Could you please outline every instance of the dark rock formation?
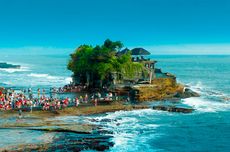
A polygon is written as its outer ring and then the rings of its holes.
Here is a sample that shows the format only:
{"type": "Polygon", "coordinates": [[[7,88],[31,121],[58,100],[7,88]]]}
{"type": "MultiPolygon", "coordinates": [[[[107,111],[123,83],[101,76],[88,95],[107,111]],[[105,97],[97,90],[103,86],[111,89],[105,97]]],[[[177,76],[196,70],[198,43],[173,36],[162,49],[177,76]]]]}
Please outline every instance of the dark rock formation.
{"type": "Polygon", "coordinates": [[[201,96],[199,94],[195,92],[190,89],[186,88],[184,92],[182,93],[177,93],[173,96],[176,98],[182,98],[180,99],[184,98],[197,97],[201,96]]]}
{"type": "MultiPolygon", "coordinates": [[[[52,139],[52,142],[45,143],[29,144],[14,145],[5,147],[0,147],[0,151],[46,151],[50,152],[57,151],[82,151],[86,150],[93,151],[103,151],[107,150],[115,144],[111,141],[112,136],[108,135],[104,135],[107,133],[99,131],[94,131],[93,133],[89,133],[85,134],[81,132],[66,131],[65,129],[64,131],[58,130],[51,130],[57,133],[55,135],[52,139]]],[[[47,134],[51,131],[49,130],[35,129],[32,131],[42,131],[47,132],[47,134]]]]}
{"type": "Polygon", "coordinates": [[[22,66],[19,65],[16,65],[4,63],[0,63],[0,68],[14,68],[18,69],[22,66]]]}
{"type": "Polygon", "coordinates": [[[66,133],[64,134],[55,140],[54,140],[53,144],[49,145],[48,151],[57,151],[55,150],[64,151],[77,151],[90,150],[103,151],[107,150],[115,144],[111,141],[112,136],[101,135],[96,133],[94,134],[84,135],[84,136],[76,134],[68,133],[66,133]]]}
{"type": "Polygon", "coordinates": [[[156,110],[166,111],[171,112],[186,113],[191,113],[195,110],[194,109],[190,108],[185,108],[170,106],[153,106],[153,109],[156,110]]]}

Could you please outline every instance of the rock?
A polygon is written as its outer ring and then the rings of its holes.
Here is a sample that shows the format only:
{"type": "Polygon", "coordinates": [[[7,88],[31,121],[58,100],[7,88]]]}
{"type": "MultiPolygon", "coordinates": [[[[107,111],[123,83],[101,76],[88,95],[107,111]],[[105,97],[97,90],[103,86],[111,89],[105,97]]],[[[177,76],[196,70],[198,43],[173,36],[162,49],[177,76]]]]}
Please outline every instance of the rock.
{"type": "Polygon", "coordinates": [[[159,110],[171,112],[186,113],[191,113],[195,110],[194,109],[190,108],[185,108],[170,106],[153,106],[154,111],[155,110],[159,110]]]}
{"type": "Polygon", "coordinates": [[[0,68],[16,68],[17,69],[21,67],[20,65],[16,65],[4,63],[0,63],[0,68]]]}
{"type": "Polygon", "coordinates": [[[230,98],[226,97],[223,97],[223,100],[226,101],[230,101],[230,98]]]}
{"type": "Polygon", "coordinates": [[[97,119],[92,119],[89,121],[94,122],[111,122],[115,121],[116,122],[118,120],[114,119],[105,119],[107,118],[99,120],[97,119]]]}
{"type": "Polygon", "coordinates": [[[174,96],[176,98],[185,98],[196,97],[200,97],[200,95],[199,94],[195,92],[190,89],[186,88],[184,92],[184,93],[177,92],[174,96]]]}

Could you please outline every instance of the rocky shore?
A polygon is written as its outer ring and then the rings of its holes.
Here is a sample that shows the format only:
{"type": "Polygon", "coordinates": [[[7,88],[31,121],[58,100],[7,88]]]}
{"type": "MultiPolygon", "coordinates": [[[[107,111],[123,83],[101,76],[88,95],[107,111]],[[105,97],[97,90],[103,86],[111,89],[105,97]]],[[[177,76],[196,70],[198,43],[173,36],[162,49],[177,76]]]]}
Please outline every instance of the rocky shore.
{"type": "MultiPolygon", "coordinates": [[[[0,111],[0,117],[3,121],[0,125],[0,130],[20,130],[26,132],[37,132],[40,134],[44,134],[44,137],[38,137],[40,138],[49,137],[49,140],[37,143],[21,143],[14,145],[9,145],[0,148],[0,151],[53,151],[57,149],[61,150],[72,151],[92,150],[101,151],[109,150],[108,149],[115,144],[111,140],[113,133],[102,129],[101,126],[97,126],[88,124],[79,124],[75,122],[68,123],[52,119],[57,117],[76,116],[82,116],[99,114],[118,111],[128,111],[142,109],[149,109],[182,113],[190,113],[194,111],[194,109],[174,106],[161,105],[153,106],[149,103],[157,101],[161,102],[165,100],[178,100],[184,98],[200,96],[198,94],[180,84],[176,83],[175,79],[169,78],[162,78],[158,79],[154,79],[151,84],[142,84],[134,85],[126,90],[129,94],[134,102],[123,101],[112,101],[100,103],[96,106],[92,103],[84,104],[77,107],[69,107],[59,110],[51,110],[45,111],[37,109],[32,112],[28,110],[24,109],[22,113],[22,117],[20,117],[17,110],[0,111]]],[[[92,118],[91,122],[98,121],[93,119],[92,118]]],[[[100,120],[103,121],[112,121],[110,120],[100,120]]]]}
{"type": "MultiPolygon", "coordinates": [[[[49,111],[43,111],[39,110],[31,112],[27,111],[23,111],[22,118],[19,118],[17,109],[15,110],[0,112],[0,117],[3,121],[0,125],[0,130],[17,130],[37,132],[44,135],[49,137],[51,139],[45,142],[37,143],[30,143],[11,145],[0,148],[0,151],[53,151],[57,149],[61,150],[74,151],[90,150],[103,151],[107,150],[115,144],[111,140],[113,133],[102,129],[101,126],[97,126],[88,124],[79,124],[75,122],[68,123],[58,120],[52,119],[57,117],[76,116],[82,116],[98,114],[109,112],[121,111],[126,111],[142,109],[149,109],[167,111],[172,112],[191,113],[195,109],[186,108],[182,108],[166,106],[151,106],[142,101],[135,104],[125,103],[123,102],[113,101],[106,105],[102,105],[94,106],[84,105],[77,107],[69,107],[61,110],[49,111]]],[[[98,120],[91,119],[92,123],[93,122],[98,120]]],[[[110,120],[100,120],[103,121],[112,121],[110,120]]],[[[164,99],[162,98],[154,98],[157,99],[164,99]]]]}
{"type": "MultiPolygon", "coordinates": [[[[125,105],[118,102],[112,103],[114,104],[97,106],[97,107],[92,106],[72,107],[66,108],[62,110],[50,111],[45,111],[37,110],[39,111],[28,112],[24,111],[22,114],[22,118],[19,118],[17,110],[1,112],[0,117],[3,120],[0,125],[0,130],[19,130],[27,132],[27,131],[40,132],[40,134],[50,135],[52,139],[45,142],[40,143],[20,144],[9,146],[1,147],[0,151],[52,151],[57,149],[62,150],[75,151],[90,150],[103,151],[114,145],[111,141],[112,136],[98,126],[83,123],[69,122],[65,122],[61,120],[54,118],[62,118],[68,116],[77,116],[97,114],[122,110],[127,110],[144,109],[149,108],[149,106],[141,105],[125,105]],[[52,134],[55,133],[55,136],[52,134]]],[[[89,121],[93,121],[93,119],[89,121]]]]}
{"type": "Polygon", "coordinates": [[[176,99],[180,99],[194,97],[199,97],[200,95],[192,90],[187,88],[183,85],[176,82],[176,79],[172,78],[157,78],[152,81],[151,84],[138,84],[134,85],[128,89],[122,89],[125,91],[129,91],[132,99],[138,102],[149,101],[157,101],[169,99],[168,100],[176,99]]]}
{"type": "MultiPolygon", "coordinates": [[[[128,104],[126,105],[122,103],[116,102],[115,101],[107,105],[95,106],[97,107],[90,105],[92,106],[84,105],[86,106],[73,107],[69,107],[61,110],[49,111],[38,110],[31,113],[30,111],[24,111],[22,115],[25,117],[42,118],[46,118],[58,116],[75,116],[90,115],[104,113],[109,112],[113,112],[122,110],[126,111],[142,109],[146,109],[150,107],[146,105],[134,105],[128,104]]],[[[4,111],[0,112],[0,118],[18,117],[18,111],[16,110],[11,110],[9,111],[4,111]]]]}

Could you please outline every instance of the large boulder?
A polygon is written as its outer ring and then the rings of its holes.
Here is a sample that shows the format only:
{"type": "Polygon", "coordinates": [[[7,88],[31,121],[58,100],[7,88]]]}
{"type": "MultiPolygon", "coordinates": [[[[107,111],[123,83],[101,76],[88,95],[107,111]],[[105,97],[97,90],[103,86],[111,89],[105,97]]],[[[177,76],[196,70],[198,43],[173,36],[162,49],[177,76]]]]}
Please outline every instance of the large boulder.
{"type": "Polygon", "coordinates": [[[185,92],[178,92],[173,96],[176,98],[186,98],[195,97],[199,97],[200,95],[199,94],[195,92],[190,89],[187,88],[183,91],[185,92]]]}

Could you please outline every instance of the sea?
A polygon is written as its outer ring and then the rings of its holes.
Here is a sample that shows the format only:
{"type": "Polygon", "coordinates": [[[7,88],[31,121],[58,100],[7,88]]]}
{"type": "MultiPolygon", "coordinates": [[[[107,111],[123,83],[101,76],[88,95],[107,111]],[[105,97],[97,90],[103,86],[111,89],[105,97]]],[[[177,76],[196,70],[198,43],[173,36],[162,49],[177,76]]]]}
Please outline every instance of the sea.
{"type": "MultiPolygon", "coordinates": [[[[189,114],[175,113],[153,110],[152,109],[128,111],[120,111],[97,115],[75,117],[71,116],[57,118],[64,121],[71,122],[81,122],[99,125],[109,132],[112,137],[111,139],[114,144],[108,151],[113,152],[152,152],[156,151],[165,152],[183,152],[187,151],[196,152],[214,152],[218,151],[225,152],[230,152],[230,56],[220,55],[151,55],[150,58],[158,61],[155,67],[161,68],[163,72],[168,72],[176,75],[178,82],[184,84],[189,88],[199,93],[202,96],[183,99],[174,103],[194,108],[194,112],[189,114]],[[90,121],[93,119],[98,121],[90,121]]],[[[68,71],[66,67],[70,55],[8,55],[1,56],[0,62],[4,62],[21,65],[22,69],[0,69],[0,86],[7,87],[11,87],[16,89],[27,88],[35,89],[40,88],[60,87],[71,82],[71,71],[68,71]]],[[[0,146],[4,146],[4,144],[8,144],[11,140],[1,140],[4,138],[8,138],[12,140],[11,144],[16,143],[21,140],[17,135],[17,138],[2,136],[7,133],[0,131],[0,146]]],[[[26,142],[30,143],[29,137],[26,142]]],[[[31,132],[30,137],[35,133],[31,132]]],[[[164,102],[170,103],[169,100],[164,102]]]]}

